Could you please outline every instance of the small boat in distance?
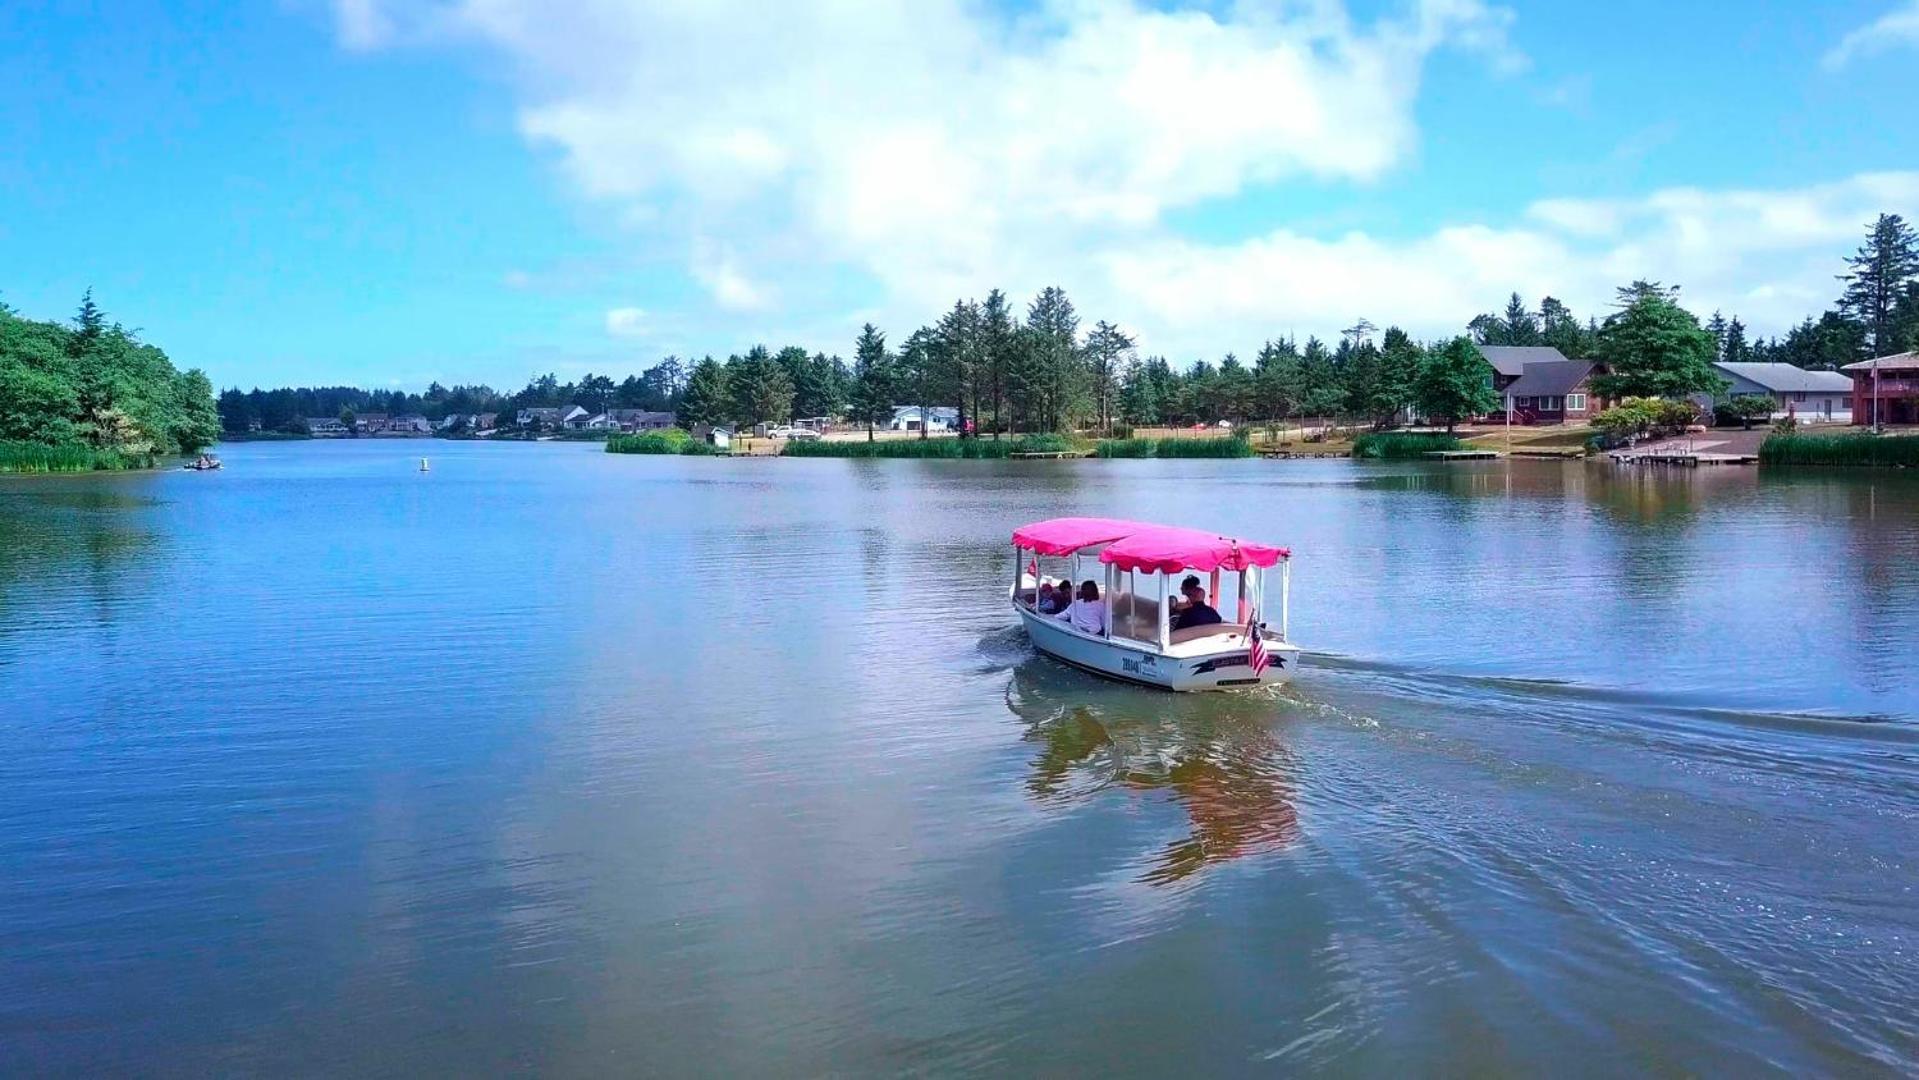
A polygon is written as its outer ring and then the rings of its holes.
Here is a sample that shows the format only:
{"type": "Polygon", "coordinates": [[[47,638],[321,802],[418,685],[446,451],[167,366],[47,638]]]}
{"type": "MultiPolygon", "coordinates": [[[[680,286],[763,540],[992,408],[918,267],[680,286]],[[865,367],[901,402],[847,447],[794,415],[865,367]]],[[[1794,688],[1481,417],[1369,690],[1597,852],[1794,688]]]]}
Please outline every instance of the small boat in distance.
{"type": "Polygon", "coordinates": [[[1023,526],[1014,531],[1015,567],[1009,598],[1035,648],[1067,664],[1122,681],[1177,691],[1217,690],[1284,683],[1296,667],[1301,650],[1289,641],[1290,555],[1289,550],[1192,529],[1105,518],[1056,518],[1023,526]],[[1079,591],[1089,582],[1096,587],[1105,610],[1103,632],[1089,632],[1073,621],[1038,610],[1041,586],[1060,585],[1079,591]],[[1181,582],[1189,577],[1221,621],[1176,628],[1175,606],[1181,582]],[[1266,570],[1278,566],[1277,630],[1266,621],[1266,570]],[[1056,574],[1047,574],[1047,558],[1065,559],[1056,574]]]}
{"type": "Polygon", "coordinates": [[[181,468],[192,471],[210,471],[222,468],[222,462],[218,459],[202,453],[196,460],[184,464],[181,468]]]}

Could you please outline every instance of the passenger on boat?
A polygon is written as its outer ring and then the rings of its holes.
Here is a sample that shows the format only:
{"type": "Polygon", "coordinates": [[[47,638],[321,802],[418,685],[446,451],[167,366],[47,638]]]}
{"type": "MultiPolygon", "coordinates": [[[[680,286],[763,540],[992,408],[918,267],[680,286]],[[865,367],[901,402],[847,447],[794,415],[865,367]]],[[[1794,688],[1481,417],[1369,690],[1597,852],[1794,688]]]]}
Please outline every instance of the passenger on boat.
{"type": "Polygon", "coordinates": [[[1176,630],[1200,626],[1219,624],[1224,622],[1216,609],[1206,603],[1204,590],[1197,576],[1189,575],[1181,582],[1181,592],[1185,599],[1174,605],[1175,615],[1170,629],[1176,630]]]}
{"type": "Polygon", "coordinates": [[[1077,599],[1073,601],[1068,609],[1056,616],[1059,620],[1069,622],[1073,628],[1089,634],[1105,635],[1108,624],[1108,613],[1105,603],[1101,601],[1098,586],[1091,579],[1081,583],[1077,599]]]}
{"type": "Polygon", "coordinates": [[[1057,591],[1052,583],[1041,582],[1036,600],[1036,609],[1040,614],[1055,615],[1065,610],[1070,603],[1070,590],[1063,584],[1057,591]]]}

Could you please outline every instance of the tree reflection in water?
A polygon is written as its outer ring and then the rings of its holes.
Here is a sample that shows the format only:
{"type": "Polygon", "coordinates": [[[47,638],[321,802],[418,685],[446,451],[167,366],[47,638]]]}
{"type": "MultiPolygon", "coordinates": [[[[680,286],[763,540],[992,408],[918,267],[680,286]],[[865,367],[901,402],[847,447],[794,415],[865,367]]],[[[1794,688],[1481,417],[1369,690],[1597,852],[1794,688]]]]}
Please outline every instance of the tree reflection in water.
{"type": "Polygon", "coordinates": [[[1175,884],[1210,865],[1280,849],[1300,836],[1292,779],[1297,761],[1271,729],[1274,701],[1269,693],[1174,695],[1104,683],[1039,657],[1016,666],[1008,705],[1030,726],[1025,738],[1040,745],[1025,787],[1041,803],[1078,802],[1113,787],[1143,795],[1164,792],[1186,812],[1192,832],[1155,853],[1140,880],[1153,885],[1175,884]]]}

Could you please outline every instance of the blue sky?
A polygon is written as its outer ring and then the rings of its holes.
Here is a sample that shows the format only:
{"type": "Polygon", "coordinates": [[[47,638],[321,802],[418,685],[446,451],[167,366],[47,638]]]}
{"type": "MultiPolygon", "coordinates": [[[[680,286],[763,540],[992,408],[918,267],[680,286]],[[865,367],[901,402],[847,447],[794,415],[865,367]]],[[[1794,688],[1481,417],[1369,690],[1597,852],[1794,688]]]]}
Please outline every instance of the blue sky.
{"type": "Polygon", "coordinates": [[[1064,285],[1087,320],[1110,318],[1176,361],[1252,349],[1274,334],[1330,334],[1362,316],[1437,337],[1517,291],[1558,295],[1586,314],[1635,275],[1680,282],[1697,309],[1725,308],[1770,333],[1830,302],[1833,276],[1874,212],[1919,216],[1919,0],[1721,5],[1523,3],[1429,0],[1147,6],[1122,0],[1044,0],[1004,9],[928,0],[903,16],[886,4],[600,3],[563,9],[526,0],[253,4],[49,4],[0,5],[0,299],[32,316],[66,316],[89,285],[111,313],[222,385],[484,381],[511,388],[538,372],[637,371],[666,354],[730,353],[760,341],[845,352],[870,317],[896,340],[962,296],[1064,285]]]}

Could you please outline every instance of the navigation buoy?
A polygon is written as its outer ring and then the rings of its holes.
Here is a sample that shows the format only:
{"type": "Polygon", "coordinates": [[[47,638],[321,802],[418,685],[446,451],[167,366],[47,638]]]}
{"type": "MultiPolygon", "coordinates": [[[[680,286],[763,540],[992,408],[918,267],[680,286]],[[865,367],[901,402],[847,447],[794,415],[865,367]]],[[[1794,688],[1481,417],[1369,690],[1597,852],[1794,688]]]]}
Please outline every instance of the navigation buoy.
{"type": "Polygon", "coordinates": [[[419,471],[424,472],[429,472],[429,463],[427,458],[423,457],[420,460],[419,471]]]}

